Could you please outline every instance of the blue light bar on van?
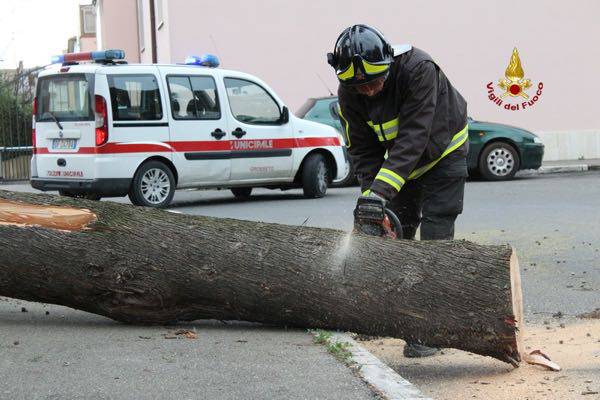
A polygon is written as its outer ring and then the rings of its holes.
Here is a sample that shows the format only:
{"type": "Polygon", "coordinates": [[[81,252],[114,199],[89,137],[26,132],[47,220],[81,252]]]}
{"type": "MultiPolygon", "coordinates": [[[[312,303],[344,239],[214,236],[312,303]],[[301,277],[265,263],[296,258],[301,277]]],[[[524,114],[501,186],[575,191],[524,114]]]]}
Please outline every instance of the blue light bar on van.
{"type": "Polygon", "coordinates": [[[121,60],[125,58],[125,53],[123,50],[115,49],[99,51],[86,52],[74,53],[68,53],[61,55],[53,56],[50,63],[63,63],[67,62],[90,61],[104,61],[121,60]]]}
{"type": "Polygon", "coordinates": [[[212,68],[217,68],[220,64],[219,59],[215,55],[209,54],[204,54],[201,56],[188,56],[185,60],[184,64],[189,65],[195,65],[207,67],[212,68]]]}

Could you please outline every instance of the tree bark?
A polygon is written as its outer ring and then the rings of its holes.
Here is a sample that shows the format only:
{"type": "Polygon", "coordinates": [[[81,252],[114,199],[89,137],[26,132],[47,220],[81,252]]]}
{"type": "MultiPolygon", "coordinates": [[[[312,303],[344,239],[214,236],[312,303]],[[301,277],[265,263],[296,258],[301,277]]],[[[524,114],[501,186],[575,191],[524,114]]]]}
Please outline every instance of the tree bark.
{"type": "Polygon", "coordinates": [[[485,246],[466,241],[396,241],[326,229],[184,215],[140,207],[51,196],[0,191],[0,295],[31,301],[58,304],[98,314],[127,323],[162,324],[201,319],[242,320],[286,326],[345,330],[368,335],[398,337],[436,347],[451,347],[493,357],[517,366],[520,359],[519,331],[522,327],[522,308],[519,270],[515,253],[510,246],[485,246]]]}

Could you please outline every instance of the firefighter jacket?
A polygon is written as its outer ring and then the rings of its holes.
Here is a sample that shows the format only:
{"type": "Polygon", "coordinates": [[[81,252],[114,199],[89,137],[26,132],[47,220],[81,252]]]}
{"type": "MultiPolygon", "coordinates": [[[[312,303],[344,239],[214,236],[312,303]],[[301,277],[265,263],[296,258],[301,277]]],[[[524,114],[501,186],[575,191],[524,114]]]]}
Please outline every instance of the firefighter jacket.
{"type": "Polygon", "coordinates": [[[340,120],[346,136],[348,149],[364,194],[371,190],[390,200],[398,193],[409,179],[417,179],[431,169],[444,157],[452,152],[463,152],[465,158],[468,148],[467,106],[466,102],[429,55],[420,49],[414,48],[395,57],[382,91],[373,97],[361,95],[351,88],[340,85],[338,92],[340,120]]]}

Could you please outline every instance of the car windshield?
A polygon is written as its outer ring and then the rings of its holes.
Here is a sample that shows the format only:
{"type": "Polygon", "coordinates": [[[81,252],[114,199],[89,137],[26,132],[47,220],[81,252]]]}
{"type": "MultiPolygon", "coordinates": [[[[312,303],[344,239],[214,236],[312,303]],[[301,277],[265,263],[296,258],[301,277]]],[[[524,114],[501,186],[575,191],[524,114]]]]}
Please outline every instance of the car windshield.
{"type": "Polygon", "coordinates": [[[296,114],[296,116],[300,118],[304,118],[311,108],[315,105],[316,101],[315,99],[311,98],[306,101],[295,114],[296,114]]]}
{"type": "Polygon", "coordinates": [[[90,100],[92,91],[90,86],[90,79],[84,74],[63,74],[40,77],[37,88],[37,107],[36,122],[73,121],[86,121],[94,119],[90,100]]]}

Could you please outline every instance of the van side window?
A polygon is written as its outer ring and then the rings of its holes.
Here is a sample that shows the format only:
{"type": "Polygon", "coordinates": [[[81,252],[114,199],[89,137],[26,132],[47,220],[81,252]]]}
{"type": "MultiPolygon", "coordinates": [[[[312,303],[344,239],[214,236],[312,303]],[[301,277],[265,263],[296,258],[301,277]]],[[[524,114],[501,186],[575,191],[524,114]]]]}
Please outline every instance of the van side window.
{"type": "Polygon", "coordinates": [[[169,89],[171,109],[174,119],[205,120],[217,120],[221,118],[217,92],[215,81],[212,77],[194,76],[168,76],[167,81],[169,89]]]}
{"type": "Polygon", "coordinates": [[[141,74],[139,75],[109,75],[108,80],[110,91],[113,115],[113,120],[118,121],[149,120],[162,120],[162,111],[160,94],[156,77],[151,74],[141,74]]]}
{"type": "Polygon", "coordinates": [[[228,98],[233,116],[239,121],[250,124],[279,124],[281,113],[279,106],[267,91],[256,83],[242,79],[230,78],[225,78],[224,80],[228,98]]]}

